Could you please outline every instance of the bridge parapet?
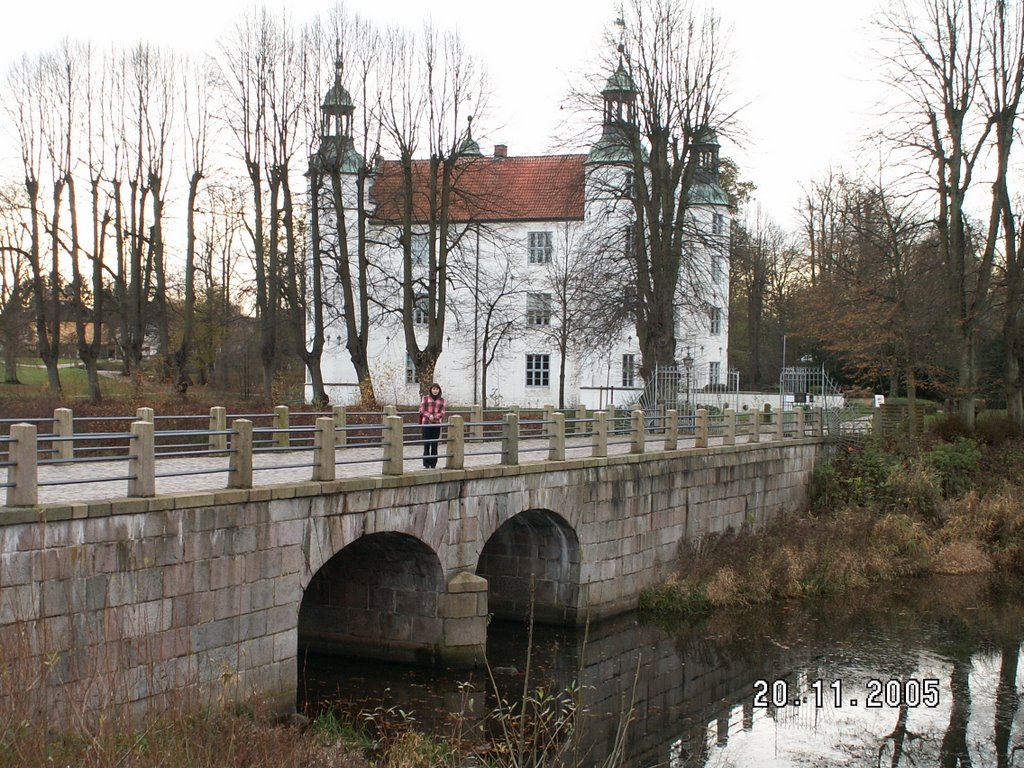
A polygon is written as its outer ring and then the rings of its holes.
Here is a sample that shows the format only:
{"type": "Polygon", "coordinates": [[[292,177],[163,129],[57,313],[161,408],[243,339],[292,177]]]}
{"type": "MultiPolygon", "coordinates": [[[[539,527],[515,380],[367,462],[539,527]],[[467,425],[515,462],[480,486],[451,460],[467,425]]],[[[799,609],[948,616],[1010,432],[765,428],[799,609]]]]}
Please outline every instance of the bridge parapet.
{"type": "MultiPolygon", "coordinates": [[[[0,467],[7,466],[6,507],[29,506],[66,499],[109,498],[117,493],[112,483],[127,482],[126,496],[143,497],[168,491],[216,489],[207,481],[218,474],[228,476],[220,487],[249,488],[259,476],[262,485],[301,479],[328,481],[343,471],[346,475],[401,474],[411,470],[412,453],[425,442],[412,412],[354,413],[339,405],[327,413],[290,413],[286,406],[278,406],[273,413],[229,415],[224,407],[211,408],[208,429],[184,428],[207,416],[159,417],[149,408],[140,408],[135,418],[75,419],[68,408],[55,411],[51,431],[42,432],[48,425],[37,419],[30,430],[8,418],[11,434],[0,439],[0,467]],[[73,431],[74,422],[87,422],[85,431],[73,431]],[[100,423],[114,429],[97,429],[100,423]]],[[[533,417],[517,408],[485,413],[478,406],[468,411],[469,423],[458,414],[444,426],[439,447],[449,469],[492,461],[504,466],[545,459],[531,455],[544,452],[547,461],[560,461],[585,455],[602,456],[627,451],[638,455],[652,450],[675,451],[681,438],[696,448],[735,444],[738,434],[745,433],[749,442],[822,435],[822,411],[768,412],[746,415],[741,424],[734,413],[712,414],[703,409],[687,416],[671,410],[652,417],[639,410],[629,412],[557,413],[550,409],[533,417]]]]}

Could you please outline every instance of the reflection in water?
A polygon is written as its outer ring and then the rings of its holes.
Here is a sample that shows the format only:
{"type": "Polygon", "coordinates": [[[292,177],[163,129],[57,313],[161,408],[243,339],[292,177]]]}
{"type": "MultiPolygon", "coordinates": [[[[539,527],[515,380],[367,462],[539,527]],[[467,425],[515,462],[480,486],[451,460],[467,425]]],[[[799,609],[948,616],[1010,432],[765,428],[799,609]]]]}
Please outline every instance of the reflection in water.
{"type": "MultiPolygon", "coordinates": [[[[711,766],[985,766],[1024,766],[1024,733],[1019,701],[1019,659],[1024,630],[1024,605],[1019,590],[962,578],[906,583],[831,600],[782,604],[714,616],[705,622],[666,630],[626,617],[592,626],[587,633],[536,628],[530,683],[558,690],[580,679],[585,691],[587,764],[599,764],[614,748],[618,728],[633,696],[634,717],[628,731],[626,766],[688,768],[711,766]],[[772,694],[785,694],[782,701],[754,702],[757,680],[765,680],[772,694]],[[936,681],[937,706],[919,695],[928,680],[936,681]]],[[[368,710],[380,705],[414,710],[420,725],[443,733],[450,713],[464,710],[479,718],[496,700],[484,672],[456,673],[310,657],[301,675],[307,700],[368,710]]],[[[506,623],[492,626],[487,653],[503,696],[521,691],[526,668],[525,627],[506,623]]]]}

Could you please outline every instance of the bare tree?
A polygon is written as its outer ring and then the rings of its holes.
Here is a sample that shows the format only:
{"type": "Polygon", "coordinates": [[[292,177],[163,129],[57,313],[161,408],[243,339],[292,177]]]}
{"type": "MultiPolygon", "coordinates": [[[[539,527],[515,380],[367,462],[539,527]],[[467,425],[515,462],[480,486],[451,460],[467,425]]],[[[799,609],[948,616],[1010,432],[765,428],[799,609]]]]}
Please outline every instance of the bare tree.
{"type": "Polygon", "coordinates": [[[17,369],[19,352],[27,341],[28,329],[31,323],[30,302],[32,287],[29,267],[30,245],[27,241],[24,217],[24,191],[13,187],[0,189],[0,344],[3,348],[3,356],[5,371],[4,383],[19,384],[17,369]]]}
{"type": "Polygon", "coordinates": [[[707,299],[706,270],[700,266],[705,257],[700,247],[703,225],[694,215],[695,191],[708,158],[698,150],[714,133],[729,131],[734,116],[726,107],[728,64],[719,19],[710,13],[701,17],[689,4],[675,0],[627,0],[622,4],[617,34],[620,44],[619,71],[604,92],[615,100],[605,104],[622,111],[606,117],[605,123],[618,130],[605,136],[605,141],[617,141],[629,170],[621,192],[631,208],[633,229],[625,248],[621,243],[612,249],[625,255],[632,284],[624,294],[630,301],[642,356],[640,373],[647,381],[657,367],[675,365],[677,341],[677,305],[681,298],[697,311],[707,299]]]}
{"type": "Polygon", "coordinates": [[[928,0],[917,6],[904,0],[881,17],[881,28],[892,40],[890,84],[906,105],[906,117],[893,137],[898,145],[913,152],[916,160],[926,161],[935,195],[939,243],[945,266],[945,283],[949,318],[953,326],[957,354],[958,388],[956,395],[958,416],[973,428],[979,380],[978,361],[979,329],[989,301],[1001,204],[993,200],[994,215],[983,242],[976,244],[971,236],[966,205],[970,191],[975,187],[975,172],[986,151],[993,124],[989,110],[984,108],[983,75],[985,64],[984,20],[991,9],[987,0],[928,0]]]}
{"type": "Polygon", "coordinates": [[[457,36],[438,32],[428,25],[418,37],[392,30],[385,41],[387,68],[381,79],[388,85],[380,103],[380,122],[385,138],[399,160],[383,165],[374,188],[382,190],[383,208],[397,212],[396,220],[387,222],[399,228],[401,321],[407,349],[419,374],[421,390],[425,392],[433,379],[435,366],[442,352],[448,308],[449,270],[461,237],[472,229],[472,221],[461,217],[468,209],[459,183],[474,161],[461,155],[467,132],[467,106],[474,104],[478,113],[483,108],[484,76],[457,36]],[[421,345],[412,315],[418,301],[426,312],[426,337],[421,345]],[[413,243],[415,234],[427,237],[422,266],[414,260],[413,243]],[[427,158],[416,160],[421,153],[427,158]]]}
{"type": "Polygon", "coordinates": [[[745,338],[730,346],[732,353],[738,358],[745,358],[743,374],[745,380],[754,383],[762,383],[770,380],[767,355],[764,350],[770,343],[767,338],[770,329],[777,331],[781,325],[780,320],[771,306],[770,284],[780,285],[784,278],[772,278],[770,274],[782,267],[783,253],[788,246],[785,233],[773,222],[769,221],[761,209],[757,208],[747,220],[735,224],[730,276],[732,284],[730,295],[734,303],[743,302],[732,315],[743,320],[729,328],[735,335],[745,328],[745,338]]]}
{"type": "Polygon", "coordinates": [[[872,184],[843,178],[829,191],[830,199],[816,202],[816,208],[836,212],[831,234],[819,241],[830,245],[817,253],[821,269],[816,282],[800,294],[801,309],[793,329],[839,359],[852,374],[867,385],[888,381],[889,395],[897,397],[904,385],[913,411],[918,379],[923,375],[934,381],[941,380],[938,349],[945,334],[941,333],[942,312],[930,294],[930,286],[941,280],[935,257],[935,228],[914,196],[901,196],[880,182],[872,184]]]}
{"type": "Polygon", "coordinates": [[[989,231],[989,237],[994,239],[997,223],[1002,229],[1003,256],[1005,260],[1005,301],[1003,317],[1003,376],[1008,415],[1019,431],[1024,429],[1024,378],[1022,374],[1023,354],[1020,319],[1024,308],[1024,257],[1020,252],[1019,227],[1007,181],[1024,86],[1024,7],[1017,3],[995,0],[993,12],[985,17],[989,24],[984,32],[985,53],[988,60],[988,72],[982,83],[986,101],[986,109],[995,134],[995,179],[993,184],[989,231]]]}
{"type": "Polygon", "coordinates": [[[151,329],[156,332],[157,350],[166,366],[170,366],[170,324],[168,300],[168,276],[164,230],[165,208],[170,169],[169,164],[176,113],[177,59],[146,44],[139,44],[132,49],[114,54],[110,59],[112,96],[118,130],[112,133],[114,157],[110,183],[113,198],[117,256],[115,297],[121,318],[121,340],[126,373],[137,371],[141,363],[147,335],[151,329]]]}
{"type": "MultiPolygon", "coordinates": [[[[279,269],[277,262],[276,225],[272,232],[267,232],[266,197],[270,174],[267,138],[273,130],[266,125],[274,65],[278,62],[281,39],[276,25],[265,9],[246,16],[237,26],[232,36],[220,44],[221,61],[219,83],[227,105],[227,126],[236,138],[250,184],[251,208],[248,227],[252,245],[252,257],[256,283],[255,303],[258,317],[260,358],[263,372],[263,397],[271,400],[273,377],[278,358],[277,337],[280,302],[279,269]]],[[[272,190],[279,190],[279,184],[271,183],[272,190]]]]}
{"type": "Polygon", "coordinates": [[[594,268],[596,254],[589,247],[588,231],[580,222],[563,222],[555,233],[558,243],[551,260],[546,266],[542,284],[551,301],[551,325],[541,325],[540,329],[553,343],[559,355],[558,408],[565,408],[565,375],[570,356],[579,356],[589,351],[594,351],[602,339],[611,335],[616,329],[611,325],[602,291],[595,291],[594,268]]]}
{"type": "Polygon", "coordinates": [[[102,123],[103,117],[94,113],[102,100],[97,99],[93,82],[94,71],[91,48],[64,43],[56,54],[57,70],[56,74],[61,92],[62,115],[61,130],[63,135],[61,167],[63,180],[67,190],[67,211],[70,228],[70,245],[69,249],[72,277],[69,288],[69,304],[75,326],[77,353],[86,370],[90,400],[96,404],[102,398],[97,365],[100,327],[99,320],[102,304],[101,266],[102,262],[102,229],[100,219],[98,190],[103,164],[95,162],[94,153],[97,143],[93,133],[94,119],[102,123]],[[86,168],[90,178],[92,225],[92,287],[87,289],[81,264],[86,257],[80,232],[76,172],[79,162],[78,151],[81,140],[86,144],[86,168]],[[84,124],[84,136],[80,139],[75,133],[75,128],[84,124]]]}
{"type": "Polygon", "coordinates": [[[318,371],[310,373],[315,392],[326,322],[340,319],[345,332],[345,344],[358,382],[362,401],[372,405],[376,400],[368,353],[373,289],[368,230],[371,213],[367,192],[373,170],[365,160],[380,155],[380,126],[374,123],[381,96],[378,59],[382,41],[379,33],[370,24],[335,7],[321,33],[323,40],[332,32],[336,47],[331,86],[322,102],[322,120],[316,132],[321,141],[310,161],[312,208],[310,239],[310,275],[322,285],[311,290],[312,311],[306,313],[313,319],[307,337],[318,371]],[[357,88],[358,111],[345,85],[346,72],[351,85],[357,88]]]}
{"type": "MultiPolygon", "coordinates": [[[[58,367],[59,345],[59,306],[60,290],[57,228],[51,226],[51,267],[48,275],[42,261],[45,214],[43,198],[44,159],[48,147],[53,158],[52,131],[53,112],[55,108],[51,58],[42,57],[33,60],[23,56],[8,72],[9,98],[6,104],[17,134],[24,176],[23,180],[28,206],[28,258],[35,318],[35,329],[38,352],[46,367],[50,392],[57,395],[61,389],[58,367]]],[[[54,198],[59,201],[63,183],[59,178],[53,178],[54,198]]]]}
{"type": "MultiPolygon", "coordinates": [[[[472,321],[464,315],[456,315],[456,333],[464,338],[473,351],[471,363],[475,402],[486,408],[489,395],[488,385],[493,366],[502,356],[502,347],[524,333],[524,324],[529,323],[529,313],[523,311],[525,298],[530,295],[519,252],[521,244],[492,227],[477,224],[471,236],[463,238],[460,257],[454,261],[451,272],[454,291],[472,298],[472,306],[466,308],[466,314],[472,313],[472,321]],[[494,255],[480,258],[486,252],[494,255]]],[[[421,299],[414,309],[414,321],[426,321],[426,302],[421,299]]],[[[458,303],[452,309],[458,311],[458,303]]]]}
{"type": "Polygon", "coordinates": [[[186,65],[182,69],[180,84],[182,91],[182,121],[187,142],[184,155],[188,187],[186,212],[184,294],[181,338],[174,356],[174,364],[177,390],[182,393],[186,392],[190,382],[188,368],[193,349],[195,326],[197,238],[196,225],[197,207],[201,183],[205,175],[210,131],[210,74],[204,65],[186,65]]]}
{"type": "Polygon", "coordinates": [[[112,220],[109,202],[103,190],[111,146],[109,136],[111,119],[115,112],[111,107],[112,85],[110,68],[96,61],[90,47],[87,51],[88,66],[86,70],[87,81],[84,90],[85,107],[86,145],[85,169],[87,173],[90,197],[91,225],[91,305],[88,310],[82,295],[84,279],[79,275],[74,293],[76,308],[76,330],[79,357],[86,368],[90,397],[93,402],[99,402],[102,395],[97,363],[103,341],[103,329],[106,318],[104,274],[107,237],[107,230],[112,220]]]}

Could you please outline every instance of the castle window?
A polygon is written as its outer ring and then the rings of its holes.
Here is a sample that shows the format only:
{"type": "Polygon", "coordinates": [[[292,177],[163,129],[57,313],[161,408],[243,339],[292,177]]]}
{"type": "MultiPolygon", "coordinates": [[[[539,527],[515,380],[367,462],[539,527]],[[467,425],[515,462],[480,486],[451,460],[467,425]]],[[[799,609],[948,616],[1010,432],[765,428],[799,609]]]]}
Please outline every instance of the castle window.
{"type": "Polygon", "coordinates": [[[709,333],[712,335],[720,335],[722,328],[722,309],[719,307],[710,307],[708,311],[709,317],[709,333]]]}
{"type": "Polygon", "coordinates": [[[405,378],[406,384],[413,384],[417,383],[418,378],[414,360],[413,360],[412,356],[407,353],[406,357],[405,372],[405,378]]]}
{"type": "Polygon", "coordinates": [[[712,228],[715,235],[723,235],[725,232],[725,218],[723,213],[714,213],[713,216],[712,228]]]}
{"type": "Polygon", "coordinates": [[[546,387],[550,385],[550,355],[546,354],[528,354],[526,357],[526,386],[531,387],[546,387]]]}
{"type": "Polygon", "coordinates": [[[551,231],[528,232],[528,264],[547,264],[551,262],[553,251],[553,240],[551,231]]]}
{"type": "Polygon", "coordinates": [[[636,367],[634,354],[622,354],[622,387],[635,387],[635,373],[636,367]]]}
{"type": "Polygon", "coordinates": [[[711,263],[711,279],[716,284],[722,279],[722,267],[723,257],[721,252],[716,248],[712,246],[710,255],[711,263]]]}
{"type": "Polygon", "coordinates": [[[551,319],[551,295],[547,293],[527,293],[527,310],[526,314],[527,324],[533,326],[546,326],[550,325],[551,319]]]}
{"type": "Polygon", "coordinates": [[[427,325],[429,316],[428,297],[424,295],[420,295],[415,298],[412,313],[413,324],[419,326],[423,326],[427,325]]]}
{"type": "Polygon", "coordinates": [[[426,266],[429,261],[429,234],[423,233],[412,233],[411,238],[411,261],[414,266],[426,266]]]}
{"type": "Polygon", "coordinates": [[[721,383],[721,363],[716,361],[709,364],[709,385],[717,385],[721,383]]]}

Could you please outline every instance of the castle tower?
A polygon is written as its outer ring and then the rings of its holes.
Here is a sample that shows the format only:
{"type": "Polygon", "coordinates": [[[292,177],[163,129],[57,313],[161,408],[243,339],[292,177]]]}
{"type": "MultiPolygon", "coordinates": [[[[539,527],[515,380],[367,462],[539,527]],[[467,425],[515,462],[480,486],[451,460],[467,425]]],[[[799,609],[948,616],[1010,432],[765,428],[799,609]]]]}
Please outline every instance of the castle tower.
{"type": "Polygon", "coordinates": [[[309,174],[325,174],[337,171],[343,174],[357,174],[363,166],[363,158],[355,149],[352,136],[352,130],[354,107],[350,95],[342,85],[342,64],[339,58],[336,64],[334,83],[325,96],[321,106],[321,142],[319,147],[310,158],[309,174]]]}
{"type": "Polygon", "coordinates": [[[646,155],[637,135],[636,112],[637,89],[621,58],[617,68],[609,78],[601,93],[603,101],[601,138],[591,147],[585,162],[585,180],[586,220],[608,228],[609,224],[625,233],[634,218],[632,205],[635,152],[639,151],[641,163],[646,162],[646,155]]]}
{"type": "MultiPolygon", "coordinates": [[[[359,184],[366,182],[360,178],[365,169],[363,157],[356,151],[352,135],[354,108],[350,95],[342,85],[342,65],[340,59],[336,63],[333,83],[322,101],[319,145],[310,156],[307,174],[311,203],[307,221],[308,264],[319,266],[322,296],[325,302],[338,310],[344,306],[343,273],[339,268],[340,260],[347,257],[352,262],[358,253],[359,184]]],[[[325,328],[325,345],[321,368],[331,401],[349,400],[358,394],[357,378],[346,349],[345,324],[334,323],[325,328]]],[[[312,338],[315,331],[313,316],[307,319],[307,338],[312,338]]],[[[359,272],[352,267],[347,274],[355,276],[359,272]]],[[[311,400],[311,390],[307,385],[306,398],[311,400]]],[[[355,294],[357,287],[351,286],[355,294]]]]}

